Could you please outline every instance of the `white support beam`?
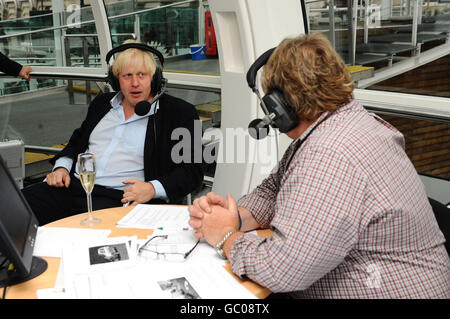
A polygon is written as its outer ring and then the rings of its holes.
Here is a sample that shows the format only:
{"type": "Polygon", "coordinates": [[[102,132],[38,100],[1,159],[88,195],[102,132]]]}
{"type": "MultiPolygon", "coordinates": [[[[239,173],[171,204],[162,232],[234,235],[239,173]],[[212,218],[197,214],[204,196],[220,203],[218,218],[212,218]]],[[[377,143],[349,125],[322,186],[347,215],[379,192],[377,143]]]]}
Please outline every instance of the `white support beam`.
{"type": "Polygon", "coordinates": [[[354,93],[355,99],[362,103],[366,107],[383,112],[390,113],[404,114],[412,116],[439,120],[445,122],[450,122],[450,99],[446,98],[402,93],[381,91],[360,89],[355,89],[354,93]]]}
{"type": "Polygon", "coordinates": [[[246,162],[238,162],[237,157],[237,145],[236,136],[227,136],[227,133],[236,128],[246,132],[249,122],[254,119],[263,117],[263,113],[255,95],[249,88],[246,79],[246,74],[251,64],[264,52],[270,48],[277,46],[284,37],[304,34],[304,28],[301,2],[297,0],[284,0],[280,1],[266,0],[208,0],[211,11],[216,34],[221,74],[222,95],[221,120],[222,139],[218,154],[218,159],[214,180],[213,191],[222,195],[229,193],[236,198],[248,192],[262,180],[270,171],[276,162],[279,155],[283,153],[289,142],[286,136],[280,137],[280,146],[277,154],[275,146],[277,137],[272,134],[267,138],[258,142],[252,141],[247,143],[245,150],[239,150],[240,154],[246,156],[246,162]],[[266,158],[262,158],[261,153],[265,153],[266,158]],[[269,155],[267,150],[272,150],[269,155]]]}

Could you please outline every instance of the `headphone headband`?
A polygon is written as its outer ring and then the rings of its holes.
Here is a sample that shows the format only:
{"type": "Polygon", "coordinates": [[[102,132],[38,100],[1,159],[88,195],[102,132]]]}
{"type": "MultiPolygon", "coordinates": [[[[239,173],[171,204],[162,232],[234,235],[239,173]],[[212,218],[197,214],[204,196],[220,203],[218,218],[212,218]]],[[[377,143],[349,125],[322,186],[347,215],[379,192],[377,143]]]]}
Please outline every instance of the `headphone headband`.
{"type": "Polygon", "coordinates": [[[256,90],[256,76],[258,71],[268,60],[272,54],[276,47],[268,50],[259,57],[257,59],[250,67],[248,71],[246,76],[247,82],[250,88],[254,91],[256,90]]]}
{"type": "Polygon", "coordinates": [[[106,58],[106,62],[108,65],[110,60],[112,56],[112,55],[118,52],[124,51],[128,49],[133,48],[139,49],[144,51],[148,51],[156,55],[158,58],[162,66],[164,63],[164,57],[161,52],[154,48],[142,43],[126,43],[112,49],[107,53],[106,58]]]}

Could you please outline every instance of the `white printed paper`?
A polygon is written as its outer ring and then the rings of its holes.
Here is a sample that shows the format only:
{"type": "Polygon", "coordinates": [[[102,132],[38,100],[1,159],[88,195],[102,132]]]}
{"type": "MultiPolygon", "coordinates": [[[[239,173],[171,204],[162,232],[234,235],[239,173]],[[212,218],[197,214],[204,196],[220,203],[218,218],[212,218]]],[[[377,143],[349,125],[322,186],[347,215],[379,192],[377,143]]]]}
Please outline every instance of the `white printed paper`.
{"type": "Polygon", "coordinates": [[[71,228],[49,227],[39,227],[37,232],[33,254],[34,256],[45,257],[61,257],[62,253],[62,248],[73,243],[91,243],[103,240],[111,233],[111,230],[84,229],[80,228],[71,228]]]}
{"type": "Polygon", "coordinates": [[[188,223],[189,219],[189,213],[186,206],[155,205],[139,204],[134,208],[116,224],[120,227],[139,228],[173,231],[187,230],[191,229],[188,223]]]}

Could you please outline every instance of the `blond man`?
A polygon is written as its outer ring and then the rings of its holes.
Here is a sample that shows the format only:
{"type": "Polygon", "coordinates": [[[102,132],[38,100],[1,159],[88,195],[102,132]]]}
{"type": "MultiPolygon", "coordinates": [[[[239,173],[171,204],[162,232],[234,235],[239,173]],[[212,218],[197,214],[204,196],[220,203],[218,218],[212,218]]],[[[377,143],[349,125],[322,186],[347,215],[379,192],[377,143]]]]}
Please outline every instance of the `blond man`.
{"type": "Polygon", "coordinates": [[[174,130],[182,128],[190,131],[191,143],[201,143],[201,134],[194,134],[194,128],[198,115],[193,105],[181,99],[165,94],[160,95],[158,100],[154,101],[155,95],[162,92],[153,92],[152,83],[155,79],[156,62],[149,50],[126,46],[126,49],[117,54],[112,69],[121,89],[117,92],[99,94],[90,105],[85,119],[79,128],[75,130],[66,147],[51,160],[54,165],[53,171],[48,174],[44,182],[25,188],[23,192],[41,225],[62,218],[86,211],[86,198],[78,177],[76,166],[77,154],[85,152],[95,153],[97,161],[96,183],[92,195],[93,209],[101,209],[129,204],[134,205],[141,203],[180,203],[184,197],[198,187],[203,179],[202,163],[176,161],[172,157],[171,150],[178,141],[172,139],[171,135],[174,130]],[[145,115],[136,114],[135,109],[137,104],[143,100],[152,104],[145,115]]]}

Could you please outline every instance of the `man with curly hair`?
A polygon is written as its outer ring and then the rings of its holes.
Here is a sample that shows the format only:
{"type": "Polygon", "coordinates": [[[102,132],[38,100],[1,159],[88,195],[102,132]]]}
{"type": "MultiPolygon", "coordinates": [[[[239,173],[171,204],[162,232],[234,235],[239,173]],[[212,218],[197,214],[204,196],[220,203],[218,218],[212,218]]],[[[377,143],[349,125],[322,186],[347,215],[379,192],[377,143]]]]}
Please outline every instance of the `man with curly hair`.
{"type": "Polygon", "coordinates": [[[189,208],[191,225],[197,238],[203,237],[230,261],[233,272],[242,278],[249,278],[274,292],[289,292],[291,296],[302,298],[450,298],[450,260],[444,246],[445,239],[438,226],[421,180],[404,150],[405,142],[401,133],[378,116],[370,113],[353,98],[354,85],[347,67],[322,34],[311,34],[283,40],[271,55],[263,69],[262,86],[265,92],[276,90],[283,92],[284,98],[295,110],[300,120],[298,125],[286,133],[293,140],[276,168],[261,184],[237,202],[229,195],[225,198],[212,192],[198,199],[189,208]],[[269,227],[274,235],[269,238],[259,237],[246,231],[269,227]]]}

